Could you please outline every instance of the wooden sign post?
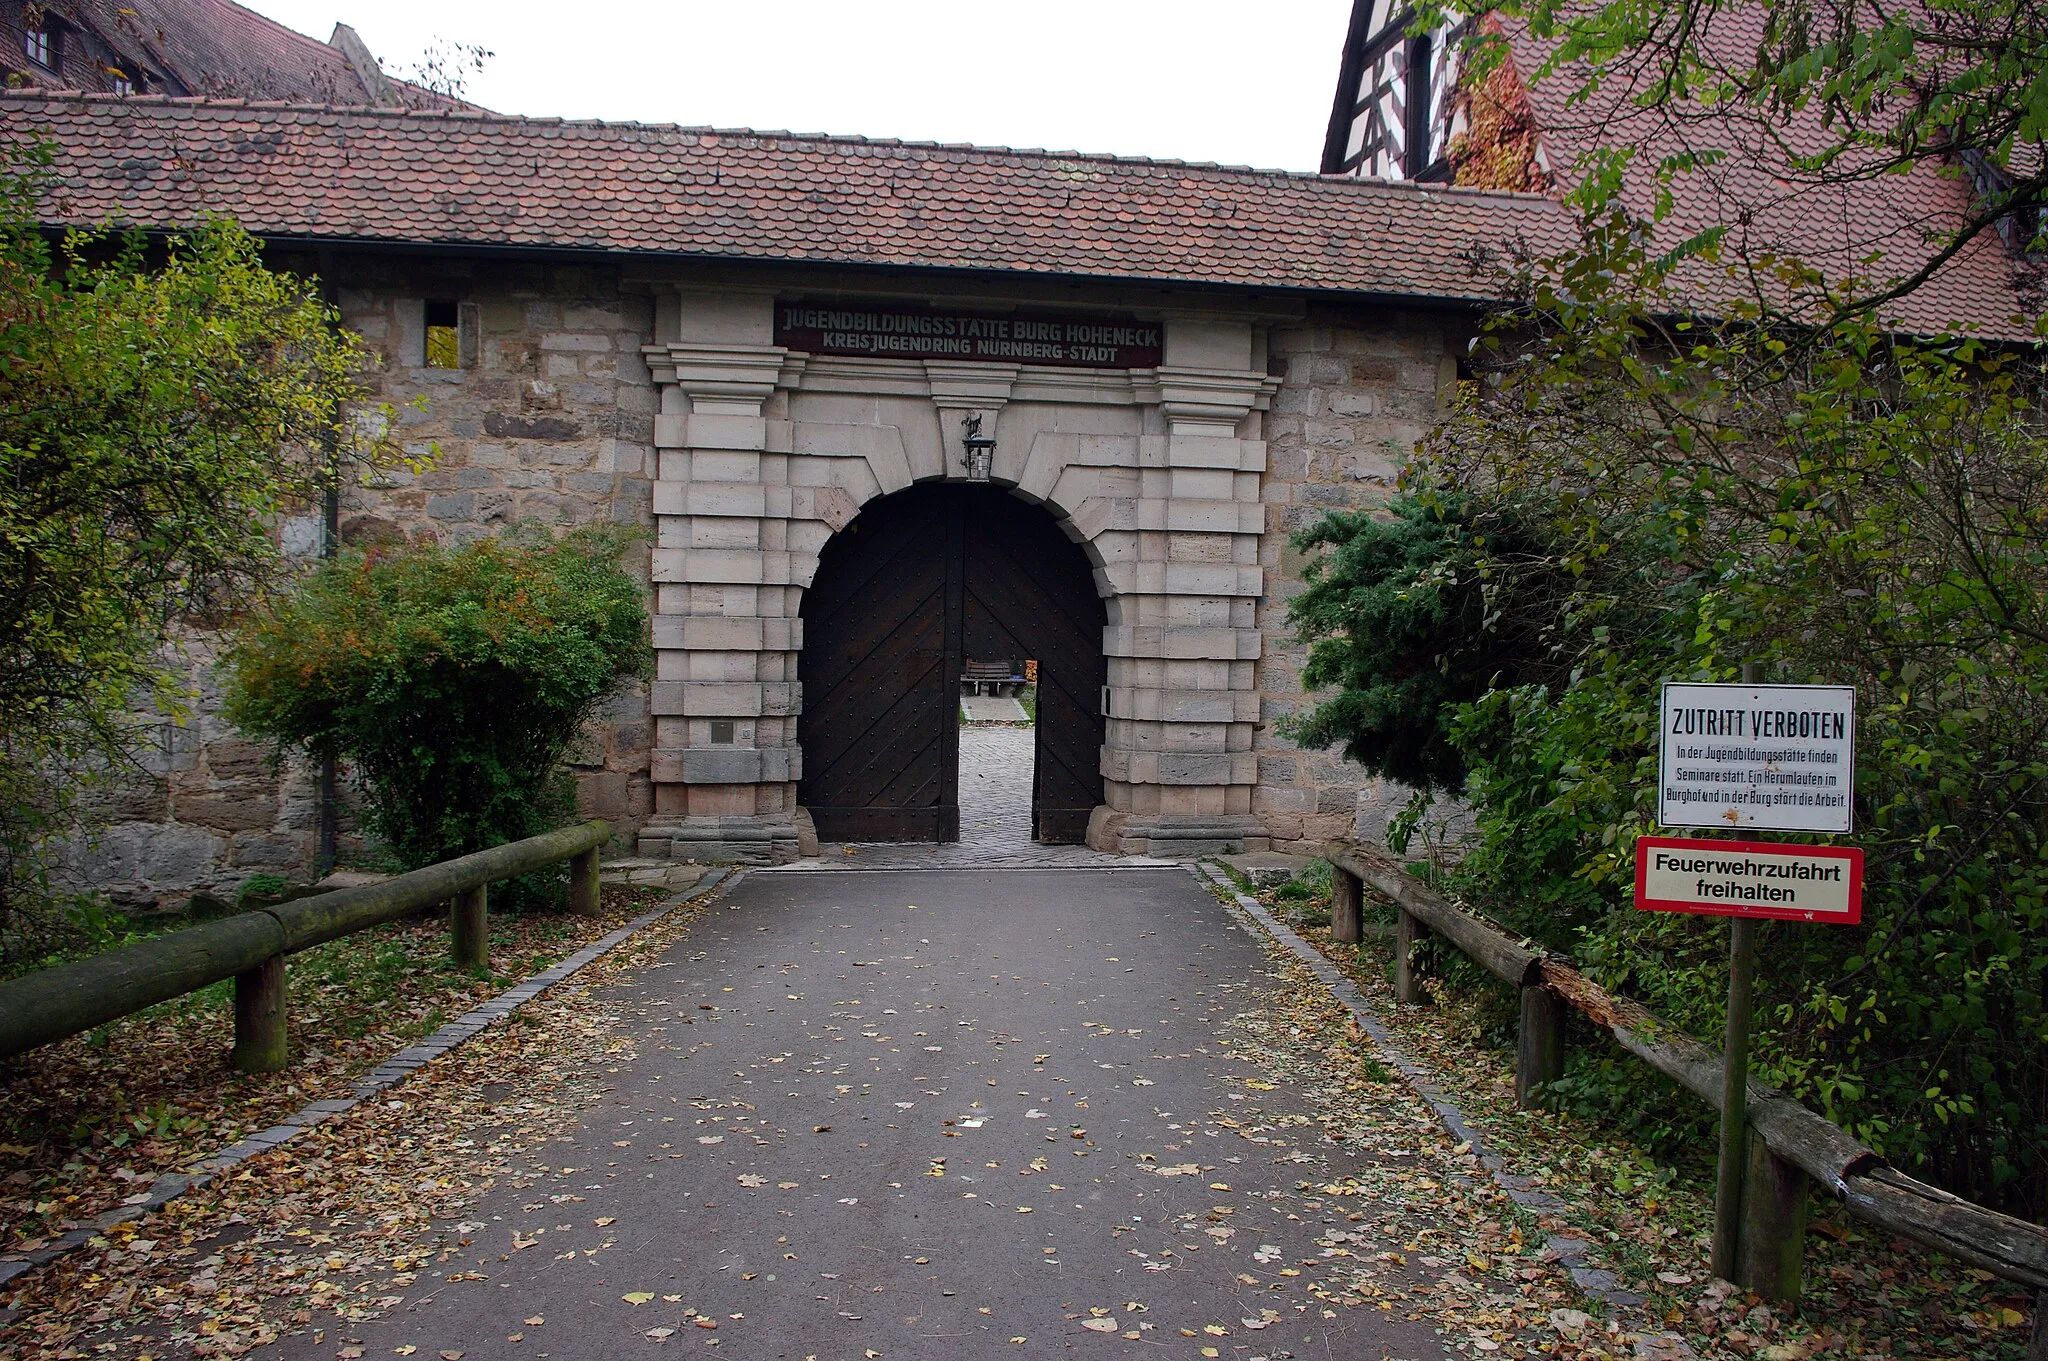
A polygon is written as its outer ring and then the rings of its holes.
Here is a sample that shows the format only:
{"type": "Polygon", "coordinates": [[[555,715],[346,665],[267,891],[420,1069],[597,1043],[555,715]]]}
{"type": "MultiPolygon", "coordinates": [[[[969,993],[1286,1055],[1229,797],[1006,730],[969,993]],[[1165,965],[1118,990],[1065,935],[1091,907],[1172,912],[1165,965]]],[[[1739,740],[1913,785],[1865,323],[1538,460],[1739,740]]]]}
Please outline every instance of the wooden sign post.
{"type": "MultiPolygon", "coordinates": [[[[1637,842],[1636,906],[1640,910],[1730,916],[1730,975],[1724,1039],[1724,1077],[1712,1266],[1715,1275],[1781,1300],[1795,1296],[1804,1184],[1792,1176],[1782,1232],[1743,1234],[1746,1198],[1751,1222],[1760,1220],[1762,1187],[1750,1187],[1747,1082],[1757,919],[1851,923],[1860,922],[1863,858],[1860,849],[1645,836],[1637,842]]],[[[1661,709],[1659,821],[1667,826],[1822,832],[1849,831],[1853,771],[1854,690],[1848,687],[1768,686],[1755,683],[1755,667],[1745,666],[1743,684],[1666,684],[1661,709]]]]}

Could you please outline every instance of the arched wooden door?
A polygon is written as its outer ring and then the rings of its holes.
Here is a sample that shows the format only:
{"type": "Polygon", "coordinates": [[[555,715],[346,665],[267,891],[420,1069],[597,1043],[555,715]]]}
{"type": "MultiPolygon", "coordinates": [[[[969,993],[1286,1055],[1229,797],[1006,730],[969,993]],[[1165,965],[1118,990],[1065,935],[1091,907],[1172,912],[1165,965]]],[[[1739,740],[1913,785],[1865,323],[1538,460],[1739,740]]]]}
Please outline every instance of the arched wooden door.
{"type": "Polygon", "coordinates": [[[799,730],[805,762],[799,794],[824,840],[952,841],[958,838],[956,717],[962,659],[1037,659],[1039,676],[1032,824],[1040,841],[1080,842],[1102,791],[1099,763],[1103,732],[1100,697],[1106,671],[1101,646],[1106,615],[1085,556],[1046,512],[988,485],[926,484],[873,503],[827,544],[803,605],[804,639],[799,668],[804,700],[799,730]]]}

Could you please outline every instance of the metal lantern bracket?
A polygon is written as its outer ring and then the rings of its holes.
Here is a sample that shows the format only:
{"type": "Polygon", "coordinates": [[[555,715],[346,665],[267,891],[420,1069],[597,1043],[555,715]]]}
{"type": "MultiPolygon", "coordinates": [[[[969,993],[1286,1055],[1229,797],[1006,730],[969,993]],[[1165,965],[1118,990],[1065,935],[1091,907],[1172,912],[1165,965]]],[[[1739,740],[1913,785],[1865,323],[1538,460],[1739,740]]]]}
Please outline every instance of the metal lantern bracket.
{"type": "Polygon", "coordinates": [[[989,480],[995,439],[981,436],[982,412],[974,411],[966,414],[962,422],[963,463],[968,481],[985,482],[989,480]]]}

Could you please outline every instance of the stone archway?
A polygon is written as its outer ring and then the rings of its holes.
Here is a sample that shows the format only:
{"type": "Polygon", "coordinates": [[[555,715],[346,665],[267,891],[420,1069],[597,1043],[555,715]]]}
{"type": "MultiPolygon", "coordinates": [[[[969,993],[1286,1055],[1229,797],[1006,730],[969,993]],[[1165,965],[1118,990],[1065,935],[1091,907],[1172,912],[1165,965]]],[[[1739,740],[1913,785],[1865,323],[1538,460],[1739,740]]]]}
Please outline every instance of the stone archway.
{"type": "Polygon", "coordinates": [[[1104,795],[1101,774],[1104,609],[1088,559],[1047,511],[986,484],[930,482],[873,501],[825,546],[801,608],[804,640],[798,671],[805,701],[797,732],[806,758],[798,793],[822,840],[947,841],[959,839],[956,701],[964,658],[1036,660],[1039,681],[1031,823],[1035,840],[1080,844],[1104,795]]]}
{"type": "Polygon", "coordinates": [[[1264,826],[1254,809],[1264,561],[1271,551],[1260,487],[1267,452],[1251,418],[1279,387],[1248,320],[1166,313],[1164,362],[1154,369],[1066,370],[1024,364],[846,357],[799,352],[774,343],[773,289],[666,285],[657,293],[656,342],[643,349],[660,397],[652,428],[656,679],[652,686],[654,816],[640,829],[640,854],[706,860],[790,860],[808,830],[798,799],[809,757],[797,734],[809,699],[799,678],[805,646],[803,601],[829,541],[869,504],[920,485],[965,482],[963,451],[969,423],[993,441],[989,478],[1052,519],[1071,546],[1083,545],[1103,608],[1099,792],[1086,837],[1098,849],[1172,856],[1263,846],[1264,826]]]}

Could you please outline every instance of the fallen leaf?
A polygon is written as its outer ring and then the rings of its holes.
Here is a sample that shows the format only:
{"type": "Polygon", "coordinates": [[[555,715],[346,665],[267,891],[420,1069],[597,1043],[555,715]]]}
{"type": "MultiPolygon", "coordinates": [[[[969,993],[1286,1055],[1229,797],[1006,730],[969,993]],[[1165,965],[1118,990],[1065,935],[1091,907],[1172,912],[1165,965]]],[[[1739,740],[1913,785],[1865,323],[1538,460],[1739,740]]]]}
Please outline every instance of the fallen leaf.
{"type": "Polygon", "coordinates": [[[661,1341],[673,1335],[676,1330],[668,1327],[657,1327],[646,1331],[645,1336],[652,1340],[661,1341]]]}
{"type": "Polygon", "coordinates": [[[1115,1320],[1106,1318],[1090,1318],[1080,1322],[1083,1328],[1102,1333],[1114,1333],[1120,1330],[1120,1326],[1115,1320]]]}
{"type": "Polygon", "coordinates": [[[545,1324],[545,1320],[544,1316],[536,1315],[525,1318],[523,1321],[525,1325],[535,1327],[541,1326],[545,1324]]]}
{"type": "Polygon", "coordinates": [[[763,1175],[749,1173],[738,1176],[737,1180],[740,1185],[751,1188],[755,1188],[765,1185],[767,1180],[763,1175]]]}
{"type": "Polygon", "coordinates": [[[606,1216],[594,1219],[594,1224],[599,1227],[603,1227],[608,1226],[616,1222],[615,1217],[606,1216]]]}
{"type": "Polygon", "coordinates": [[[621,1298],[626,1302],[636,1306],[651,1301],[654,1297],[654,1292],[637,1291],[624,1294],[621,1298]]]}

